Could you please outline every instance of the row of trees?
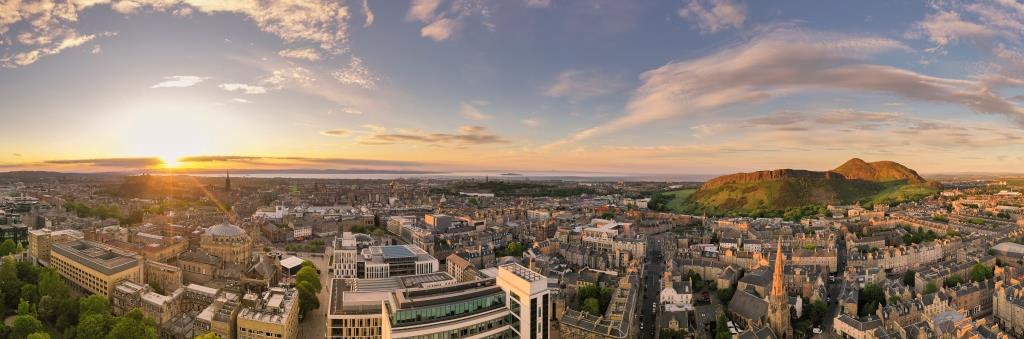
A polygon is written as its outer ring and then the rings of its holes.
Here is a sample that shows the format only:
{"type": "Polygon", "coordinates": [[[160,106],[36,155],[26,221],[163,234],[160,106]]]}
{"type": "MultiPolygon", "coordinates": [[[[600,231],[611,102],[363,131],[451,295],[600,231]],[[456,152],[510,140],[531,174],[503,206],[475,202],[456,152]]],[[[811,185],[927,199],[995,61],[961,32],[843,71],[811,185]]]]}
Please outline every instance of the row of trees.
{"type": "Polygon", "coordinates": [[[10,327],[4,326],[0,327],[0,337],[16,339],[46,339],[51,337],[48,331],[55,331],[62,334],[64,339],[157,339],[156,323],[144,315],[141,310],[135,309],[120,317],[114,317],[111,312],[109,300],[103,296],[96,295],[80,298],[73,298],[68,287],[55,270],[48,268],[40,270],[32,263],[16,261],[12,256],[6,256],[0,266],[0,292],[3,296],[3,315],[7,315],[16,309],[16,317],[10,327]]]}
{"type": "Polygon", "coordinates": [[[299,297],[300,316],[304,317],[309,311],[320,308],[319,300],[317,297],[322,288],[320,276],[312,262],[307,260],[303,262],[301,268],[296,274],[296,287],[298,291],[299,297]]]}

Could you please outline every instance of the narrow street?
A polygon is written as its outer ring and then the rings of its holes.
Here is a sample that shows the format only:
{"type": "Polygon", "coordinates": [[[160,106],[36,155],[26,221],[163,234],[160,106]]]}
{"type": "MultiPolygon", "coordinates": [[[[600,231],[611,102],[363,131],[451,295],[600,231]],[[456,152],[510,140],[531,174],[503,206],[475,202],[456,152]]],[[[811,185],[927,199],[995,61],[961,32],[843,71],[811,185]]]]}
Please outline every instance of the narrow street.
{"type": "Polygon", "coordinates": [[[649,239],[645,268],[644,286],[642,302],[639,306],[640,310],[642,329],[639,337],[644,338],[654,338],[656,327],[656,314],[652,310],[652,304],[657,303],[660,290],[659,285],[659,281],[664,271],[664,258],[661,252],[660,241],[664,241],[662,237],[654,236],[649,239]]]}
{"type": "Polygon", "coordinates": [[[322,257],[312,256],[313,253],[304,253],[300,252],[295,255],[301,258],[313,262],[320,272],[321,283],[322,289],[318,296],[320,307],[310,311],[305,318],[300,321],[298,336],[300,338],[325,338],[326,334],[326,312],[329,307],[330,291],[329,293],[330,278],[328,272],[328,265],[326,257],[322,257]]]}

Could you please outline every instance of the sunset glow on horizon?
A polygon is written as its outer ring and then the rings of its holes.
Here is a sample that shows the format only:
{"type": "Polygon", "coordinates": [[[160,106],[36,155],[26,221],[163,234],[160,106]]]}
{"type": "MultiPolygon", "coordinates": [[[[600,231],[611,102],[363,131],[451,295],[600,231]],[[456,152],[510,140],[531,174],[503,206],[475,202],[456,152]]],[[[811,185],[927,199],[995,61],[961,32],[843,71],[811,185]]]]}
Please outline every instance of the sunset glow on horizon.
{"type": "Polygon", "coordinates": [[[200,1],[190,0],[44,1],[0,4],[0,116],[4,117],[0,171],[41,170],[76,172],[242,169],[355,169],[409,171],[507,171],[657,174],[717,174],[769,168],[829,169],[851,157],[897,161],[923,173],[1014,171],[1024,168],[1024,28],[1024,7],[993,0],[969,4],[870,1],[786,3],[733,0],[665,1],[453,0],[375,1],[200,1]]]}

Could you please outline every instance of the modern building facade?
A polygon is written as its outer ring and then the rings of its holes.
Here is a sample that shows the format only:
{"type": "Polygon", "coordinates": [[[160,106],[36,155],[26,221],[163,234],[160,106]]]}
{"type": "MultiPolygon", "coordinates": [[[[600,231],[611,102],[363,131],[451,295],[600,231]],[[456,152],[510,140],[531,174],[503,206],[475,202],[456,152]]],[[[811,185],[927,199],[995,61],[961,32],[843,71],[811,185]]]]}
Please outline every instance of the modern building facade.
{"type": "Polygon", "coordinates": [[[81,240],[52,244],[51,257],[51,265],[70,285],[85,293],[102,295],[109,297],[118,283],[124,280],[128,280],[138,283],[143,283],[144,260],[137,254],[110,247],[103,244],[81,240]]]}
{"type": "Polygon", "coordinates": [[[547,286],[547,278],[516,263],[499,266],[497,278],[480,280],[436,287],[412,288],[393,292],[383,304],[381,320],[383,338],[488,338],[492,339],[509,338],[548,338],[550,331],[550,303],[547,286]]]}

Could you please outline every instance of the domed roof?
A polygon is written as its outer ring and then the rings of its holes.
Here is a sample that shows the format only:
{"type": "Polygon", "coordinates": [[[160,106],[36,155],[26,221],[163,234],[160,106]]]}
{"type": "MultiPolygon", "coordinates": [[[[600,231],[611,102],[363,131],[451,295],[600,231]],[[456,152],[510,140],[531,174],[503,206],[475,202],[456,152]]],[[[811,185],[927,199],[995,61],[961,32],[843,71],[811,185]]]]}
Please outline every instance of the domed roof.
{"type": "Polygon", "coordinates": [[[246,233],[242,228],[231,224],[225,221],[225,222],[220,224],[214,225],[208,228],[205,233],[206,235],[228,237],[243,235],[246,233]]]}

